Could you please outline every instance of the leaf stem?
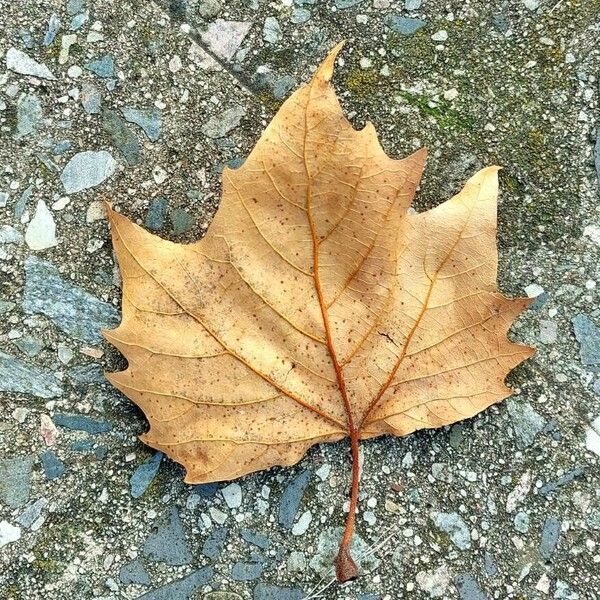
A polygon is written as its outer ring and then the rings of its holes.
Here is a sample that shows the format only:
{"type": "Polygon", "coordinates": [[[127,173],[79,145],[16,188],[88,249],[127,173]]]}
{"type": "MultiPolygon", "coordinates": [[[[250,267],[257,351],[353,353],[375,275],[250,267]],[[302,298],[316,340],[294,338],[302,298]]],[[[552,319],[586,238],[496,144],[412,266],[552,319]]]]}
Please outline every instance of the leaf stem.
{"type": "Polygon", "coordinates": [[[352,427],[350,431],[351,452],[352,460],[352,478],[351,483],[349,512],[346,521],[344,532],[335,562],[336,578],[340,583],[355,579],[358,575],[358,568],[350,553],[350,545],[352,540],[358,499],[360,470],[359,459],[359,433],[357,427],[352,427]]]}

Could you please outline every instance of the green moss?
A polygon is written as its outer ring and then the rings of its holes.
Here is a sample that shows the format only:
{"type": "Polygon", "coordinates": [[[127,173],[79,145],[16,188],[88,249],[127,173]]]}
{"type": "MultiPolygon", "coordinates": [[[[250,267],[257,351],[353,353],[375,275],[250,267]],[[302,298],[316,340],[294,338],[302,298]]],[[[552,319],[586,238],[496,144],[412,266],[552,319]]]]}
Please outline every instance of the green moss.
{"type": "Polygon", "coordinates": [[[460,112],[453,108],[449,102],[445,100],[439,100],[432,103],[430,98],[423,94],[413,94],[409,92],[401,92],[399,95],[410,105],[416,107],[423,117],[433,117],[441,129],[447,129],[472,130],[474,126],[474,120],[470,115],[460,112]]]}
{"type": "Polygon", "coordinates": [[[4,590],[6,600],[19,600],[23,597],[20,590],[18,586],[14,585],[10,586],[4,590]]]}
{"type": "Polygon", "coordinates": [[[360,99],[368,99],[374,94],[379,82],[379,75],[372,69],[365,70],[357,68],[350,71],[346,76],[344,84],[347,89],[355,96],[360,99]]]}
{"type": "Polygon", "coordinates": [[[258,97],[261,102],[268,110],[274,114],[278,111],[282,104],[284,100],[278,100],[268,93],[264,92],[260,94],[259,93],[258,97]]]}
{"type": "Polygon", "coordinates": [[[515,195],[521,192],[522,188],[522,185],[517,178],[511,175],[504,175],[504,171],[501,171],[500,174],[502,184],[505,190],[509,193],[515,195]]]}
{"type": "Polygon", "coordinates": [[[49,574],[61,574],[64,570],[65,566],[58,561],[50,558],[36,558],[31,565],[34,570],[42,571],[49,574]]]}
{"type": "Polygon", "coordinates": [[[435,45],[431,40],[427,28],[423,28],[411,36],[405,36],[395,33],[389,35],[386,43],[388,52],[386,60],[388,62],[393,79],[406,82],[409,78],[422,76],[423,65],[429,63],[434,59],[435,51],[435,45]]]}
{"type": "Polygon", "coordinates": [[[58,36],[53,42],[53,43],[46,48],[46,53],[49,58],[54,59],[58,59],[59,53],[60,55],[61,45],[58,41],[58,36]]]}
{"type": "Polygon", "coordinates": [[[156,38],[155,30],[147,23],[141,25],[139,32],[142,42],[145,46],[149,46],[156,38]]]}

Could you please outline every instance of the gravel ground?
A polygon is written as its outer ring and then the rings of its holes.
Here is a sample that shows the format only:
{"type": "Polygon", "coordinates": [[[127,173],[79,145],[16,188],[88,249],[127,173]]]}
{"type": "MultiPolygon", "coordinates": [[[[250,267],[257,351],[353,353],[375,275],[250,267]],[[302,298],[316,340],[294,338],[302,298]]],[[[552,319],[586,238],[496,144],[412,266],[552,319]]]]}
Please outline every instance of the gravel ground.
{"type": "Polygon", "coordinates": [[[501,2],[442,0],[139,0],[0,0],[0,587],[1,599],[302,599],[317,594],[331,599],[462,598],[535,598],[594,599],[600,597],[600,308],[597,286],[600,276],[599,0],[505,0],[501,2]],[[402,439],[379,439],[365,443],[355,554],[362,556],[362,577],[342,587],[331,583],[331,560],[340,534],[350,469],[347,443],[313,448],[297,467],[252,475],[230,484],[186,486],[181,468],[137,441],[147,424],[135,406],[106,383],[101,371],[122,369],[124,359],[98,336],[99,328],[118,323],[120,287],[101,201],[109,198],[121,211],[166,238],[182,242],[202,237],[218,205],[222,167],[239,164],[290,90],[308,79],[329,48],[342,38],[347,40],[334,80],[347,114],[357,127],[372,119],[389,154],[399,157],[425,144],[431,153],[415,208],[426,209],[449,197],[478,167],[502,164],[499,240],[501,254],[500,287],[506,293],[537,298],[512,330],[512,338],[538,347],[538,353],[509,376],[515,396],[469,421],[402,439]]]}

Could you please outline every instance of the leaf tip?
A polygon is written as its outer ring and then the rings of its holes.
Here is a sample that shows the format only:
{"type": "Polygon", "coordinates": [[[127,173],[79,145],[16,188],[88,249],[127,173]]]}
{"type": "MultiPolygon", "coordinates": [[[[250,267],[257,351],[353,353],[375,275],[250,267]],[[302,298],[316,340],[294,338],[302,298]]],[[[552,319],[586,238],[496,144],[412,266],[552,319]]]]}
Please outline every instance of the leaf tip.
{"type": "Polygon", "coordinates": [[[334,70],[335,61],[339,53],[345,44],[345,40],[342,40],[332,49],[317,69],[314,76],[313,81],[319,81],[328,82],[331,80],[334,70]]]}
{"type": "Polygon", "coordinates": [[[110,220],[112,213],[114,213],[115,212],[110,201],[106,200],[102,200],[102,204],[110,220]]]}

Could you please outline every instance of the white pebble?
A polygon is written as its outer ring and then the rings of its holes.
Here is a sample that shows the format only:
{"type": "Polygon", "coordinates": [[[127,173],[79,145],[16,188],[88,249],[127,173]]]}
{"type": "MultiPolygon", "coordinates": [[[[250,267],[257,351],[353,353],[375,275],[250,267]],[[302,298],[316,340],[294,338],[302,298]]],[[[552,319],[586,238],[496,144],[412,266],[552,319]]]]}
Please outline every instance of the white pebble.
{"type": "Polygon", "coordinates": [[[307,530],[312,520],[312,515],[310,511],[305,511],[294,525],[292,529],[292,535],[297,536],[303,535],[307,530]]]}
{"type": "Polygon", "coordinates": [[[459,93],[457,89],[456,88],[452,88],[450,89],[445,91],[443,95],[444,95],[444,99],[448,101],[452,101],[458,97],[459,93]]]}
{"type": "Polygon", "coordinates": [[[16,541],[20,539],[21,535],[21,529],[18,527],[12,525],[5,520],[0,522],[0,548],[8,544],[16,541]]]}
{"type": "Polygon", "coordinates": [[[209,512],[211,517],[217,524],[222,525],[224,524],[227,519],[227,515],[218,509],[214,507],[210,507],[209,512]]]}
{"type": "Polygon", "coordinates": [[[533,283],[525,287],[524,290],[528,297],[530,298],[534,298],[544,293],[544,288],[537,284],[533,283]]]}
{"type": "Polygon", "coordinates": [[[221,493],[226,503],[229,508],[237,508],[241,506],[242,500],[242,490],[239,484],[235,483],[232,483],[227,486],[221,489],[221,493]]]}
{"type": "Polygon", "coordinates": [[[38,200],[36,211],[33,218],[29,224],[25,234],[25,240],[30,249],[35,250],[43,250],[57,245],[56,234],[56,226],[52,214],[47,207],[43,200],[38,200]]]}
{"type": "Polygon", "coordinates": [[[83,73],[83,71],[81,67],[77,65],[72,65],[67,71],[68,78],[69,77],[75,79],[75,78],[79,78],[83,73]]]}

